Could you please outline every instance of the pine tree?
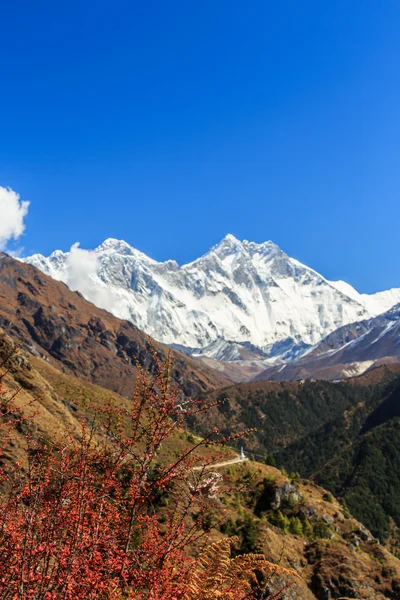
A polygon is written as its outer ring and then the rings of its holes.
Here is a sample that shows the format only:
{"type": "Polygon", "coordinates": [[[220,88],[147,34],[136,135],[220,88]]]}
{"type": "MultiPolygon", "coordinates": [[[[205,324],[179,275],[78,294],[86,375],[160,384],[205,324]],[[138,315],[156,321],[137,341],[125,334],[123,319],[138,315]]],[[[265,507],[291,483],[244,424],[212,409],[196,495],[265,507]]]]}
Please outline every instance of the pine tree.
{"type": "Polygon", "coordinates": [[[283,531],[288,532],[290,524],[288,517],[286,517],[279,509],[276,514],[270,519],[272,524],[278,527],[283,530],[283,531]]]}
{"type": "Polygon", "coordinates": [[[290,518],[289,530],[290,532],[291,533],[295,535],[302,536],[303,534],[303,529],[302,524],[299,518],[295,516],[294,516],[290,518]]]}
{"type": "Polygon", "coordinates": [[[314,533],[313,528],[309,520],[307,518],[302,524],[303,535],[308,538],[312,538],[314,533]]]}

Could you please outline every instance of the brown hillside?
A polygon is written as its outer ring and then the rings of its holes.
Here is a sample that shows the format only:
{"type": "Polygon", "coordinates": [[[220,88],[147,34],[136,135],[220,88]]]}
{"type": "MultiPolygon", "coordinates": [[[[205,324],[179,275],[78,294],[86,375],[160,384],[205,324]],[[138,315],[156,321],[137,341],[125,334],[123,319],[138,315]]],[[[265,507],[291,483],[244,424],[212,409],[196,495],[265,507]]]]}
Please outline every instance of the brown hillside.
{"type": "MultiPolygon", "coordinates": [[[[347,510],[322,488],[307,480],[291,480],[276,468],[249,461],[249,462],[219,469],[231,489],[210,507],[209,521],[215,525],[210,528],[211,539],[216,540],[227,534],[238,534],[244,542],[245,548],[263,552],[270,561],[295,570],[304,581],[297,581],[283,596],[283,600],[324,600],[354,598],[361,600],[400,599],[400,560],[379,544],[365,527],[350,515],[347,510]]],[[[288,580],[275,577],[268,588],[269,593],[275,594],[288,580]]]]}
{"type": "MultiPolygon", "coordinates": [[[[81,434],[81,421],[90,421],[97,409],[108,406],[125,408],[129,413],[131,401],[117,393],[103,388],[84,379],[79,379],[70,374],[61,371],[46,360],[26,353],[0,328],[0,368],[1,385],[8,391],[7,398],[15,395],[15,405],[21,413],[33,420],[35,437],[53,441],[64,434],[67,429],[74,432],[78,438],[81,434]]],[[[160,460],[170,463],[178,452],[190,445],[187,433],[183,431],[174,435],[164,443],[160,456],[160,460]]],[[[12,462],[23,459],[26,447],[23,430],[17,428],[13,435],[13,443],[8,445],[3,457],[8,461],[12,462]]],[[[207,457],[221,451],[219,447],[211,446],[207,449],[202,448],[202,456],[207,457]]],[[[129,396],[133,394],[135,388],[131,387],[129,396]]],[[[235,456],[231,450],[227,453],[235,456]]]]}
{"type": "MultiPolygon", "coordinates": [[[[30,353],[48,360],[65,371],[126,396],[131,394],[136,374],[136,364],[151,368],[151,354],[148,350],[149,338],[129,322],[120,320],[87,301],[78,292],[73,292],[64,284],[48,277],[34,267],[20,262],[0,252],[0,325],[13,339],[21,341],[30,353]]],[[[173,378],[186,394],[194,395],[199,392],[226,386],[230,380],[207,366],[202,365],[178,352],[173,351],[173,378]]],[[[164,345],[154,342],[154,346],[162,358],[169,351],[164,345]]]]}

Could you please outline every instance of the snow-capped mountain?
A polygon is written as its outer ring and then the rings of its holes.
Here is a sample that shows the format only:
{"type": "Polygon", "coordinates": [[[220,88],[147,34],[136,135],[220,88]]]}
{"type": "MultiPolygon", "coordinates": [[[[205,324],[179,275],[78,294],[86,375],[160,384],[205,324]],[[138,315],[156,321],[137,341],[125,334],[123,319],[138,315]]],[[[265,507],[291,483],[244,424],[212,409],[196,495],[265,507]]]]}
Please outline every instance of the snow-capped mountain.
{"type": "Polygon", "coordinates": [[[375,366],[400,361],[400,304],[397,304],[388,311],[373,318],[343,326],[327,336],[313,348],[307,352],[299,359],[278,366],[273,364],[254,378],[257,380],[291,380],[312,378],[317,379],[339,379],[358,375],[375,366]]]}
{"type": "Polygon", "coordinates": [[[277,245],[270,241],[261,244],[239,240],[228,234],[222,241],[203,256],[191,263],[181,266],[174,261],[157,262],[123,241],[109,239],[92,251],[84,251],[75,246],[68,252],[55,251],[48,257],[36,254],[24,260],[54,278],[62,281],[102,308],[106,308],[116,316],[133,322],[136,326],[156,339],[193,353],[204,354],[215,359],[240,360],[247,353],[262,354],[267,358],[281,357],[294,358],[343,325],[373,317],[400,301],[400,289],[369,295],[362,295],[343,282],[330,282],[318,273],[285,254],[277,245]]]}
{"type": "Polygon", "coordinates": [[[349,297],[358,302],[367,308],[371,315],[377,315],[387,311],[399,302],[400,292],[399,288],[390,289],[386,291],[378,292],[374,294],[361,294],[353,287],[349,284],[343,281],[330,281],[329,283],[335,287],[340,291],[349,297]]]}

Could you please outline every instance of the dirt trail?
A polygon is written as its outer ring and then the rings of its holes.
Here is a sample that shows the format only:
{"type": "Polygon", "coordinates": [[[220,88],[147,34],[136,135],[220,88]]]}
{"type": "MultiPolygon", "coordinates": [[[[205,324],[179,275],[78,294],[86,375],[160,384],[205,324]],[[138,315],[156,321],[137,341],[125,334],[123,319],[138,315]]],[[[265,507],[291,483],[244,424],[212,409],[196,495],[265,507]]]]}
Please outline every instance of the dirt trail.
{"type": "Polygon", "coordinates": [[[246,462],[249,458],[243,458],[238,455],[237,457],[220,463],[212,464],[203,466],[193,467],[193,470],[196,471],[212,469],[218,468],[240,463],[246,462]]]}

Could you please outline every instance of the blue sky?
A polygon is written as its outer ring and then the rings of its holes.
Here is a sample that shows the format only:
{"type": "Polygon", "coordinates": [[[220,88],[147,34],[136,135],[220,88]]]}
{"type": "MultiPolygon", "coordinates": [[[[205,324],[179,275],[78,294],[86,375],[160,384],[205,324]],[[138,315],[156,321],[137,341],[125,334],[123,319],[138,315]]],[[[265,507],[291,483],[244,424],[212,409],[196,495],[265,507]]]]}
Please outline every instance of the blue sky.
{"type": "Polygon", "coordinates": [[[400,286],[398,237],[400,217],[400,4],[398,0],[278,0],[219,0],[154,2],[86,0],[61,2],[19,0],[3,3],[0,43],[0,186],[9,186],[30,203],[24,236],[14,243],[28,254],[69,248],[76,240],[89,249],[109,237],[121,238],[158,260],[173,258],[182,263],[196,258],[229,232],[239,238],[257,241],[272,239],[288,253],[333,279],[345,279],[364,292],[400,286]]]}

